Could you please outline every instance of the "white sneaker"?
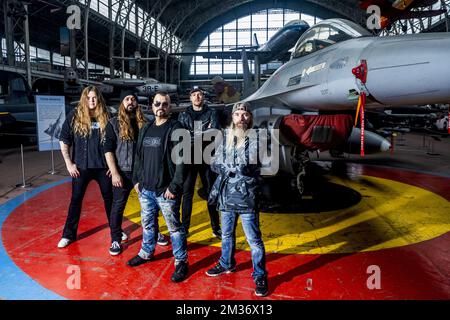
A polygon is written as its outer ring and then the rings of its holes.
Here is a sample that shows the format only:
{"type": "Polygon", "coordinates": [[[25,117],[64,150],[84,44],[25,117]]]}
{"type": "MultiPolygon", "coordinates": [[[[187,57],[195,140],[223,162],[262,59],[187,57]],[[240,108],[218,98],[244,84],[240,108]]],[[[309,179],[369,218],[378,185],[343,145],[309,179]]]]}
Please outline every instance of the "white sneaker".
{"type": "Polygon", "coordinates": [[[61,239],[58,244],[57,247],[59,248],[63,248],[68,246],[72,241],[72,240],[65,238],[61,238],[61,239]]]}
{"type": "Polygon", "coordinates": [[[110,250],[109,248],[109,253],[113,256],[118,255],[122,252],[122,248],[120,244],[116,241],[114,241],[111,245],[110,250]]]}
{"type": "Polygon", "coordinates": [[[128,237],[126,233],[124,232],[122,232],[121,242],[122,241],[123,242],[128,240],[128,237]]]}

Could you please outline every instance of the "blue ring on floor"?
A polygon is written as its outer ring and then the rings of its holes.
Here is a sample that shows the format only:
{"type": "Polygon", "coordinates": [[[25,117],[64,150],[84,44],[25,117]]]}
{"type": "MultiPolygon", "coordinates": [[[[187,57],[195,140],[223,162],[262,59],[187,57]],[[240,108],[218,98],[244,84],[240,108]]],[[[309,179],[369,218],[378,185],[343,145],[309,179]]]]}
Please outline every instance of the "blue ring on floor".
{"type": "Polygon", "coordinates": [[[59,185],[71,181],[71,178],[48,184],[26,192],[8,201],[0,206],[0,293],[0,299],[17,300],[63,300],[65,298],[45,288],[34,280],[19,268],[11,259],[7,253],[3,245],[2,238],[2,230],[3,224],[7,217],[19,206],[40,193],[59,185]]]}

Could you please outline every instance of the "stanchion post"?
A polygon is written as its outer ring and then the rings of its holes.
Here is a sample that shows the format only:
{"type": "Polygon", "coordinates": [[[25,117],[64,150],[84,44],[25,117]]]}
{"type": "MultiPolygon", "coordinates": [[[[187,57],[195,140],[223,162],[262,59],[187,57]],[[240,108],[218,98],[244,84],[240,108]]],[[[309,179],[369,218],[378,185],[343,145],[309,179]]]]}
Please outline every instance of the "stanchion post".
{"type": "Polygon", "coordinates": [[[21,144],[21,161],[22,179],[22,184],[17,184],[16,187],[26,188],[31,186],[31,184],[27,184],[25,178],[24,158],[23,145],[24,144],[21,144]]]}
{"type": "Polygon", "coordinates": [[[57,173],[57,171],[55,171],[54,162],[54,155],[53,138],[53,134],[51,137],[51,171],[48,172],[48,173],[53,175],[57,173]]]}

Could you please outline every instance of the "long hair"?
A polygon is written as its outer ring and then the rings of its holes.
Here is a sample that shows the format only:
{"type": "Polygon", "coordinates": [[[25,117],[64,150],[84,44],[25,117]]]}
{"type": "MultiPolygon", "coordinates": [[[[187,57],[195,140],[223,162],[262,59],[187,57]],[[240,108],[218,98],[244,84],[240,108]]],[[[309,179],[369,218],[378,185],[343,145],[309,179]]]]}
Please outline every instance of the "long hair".
{"type": "MultiPolygon", "coordinates": [[[[125,106],[122,101],[119,107],[118,117],[119,129],[119,135],[122,140],[134,140],[134,131],[132,126],[130,122],[130,119],[125,109],[125,106]]],[[[146,121],[143,113],[138,103],[136,110],[136,120],[140,130],[146,121]]]]}
{"type": "Polygon", "coordinates": [[[253,114],[249,110],[249,103],[239,103],[239,102],[234,105],[233,110],[237,109],[242,106],[250,115],[250,120],[245,131],[243,131],[236,127],[232,118],[230,124],[227,128],[226,143],[226,148],[228,152],[232,151],[235,148],[239,148],[245,141],[246,136],[248,135],[249,131],[253,126],[253,114]],[[236,144],[235,142],[236,139],[236,144]]]}
{"type": "Polygon", "coordinates": [[[75,114],[73,121],[73,129],[74,133],[86,138],[91,135],[91,117],[89,113],[88,100],[88,95],[91,91],[95,92],[97,99],[97,106],[94,111],[94,118],[99,122],[101,138],[103,140],[105,133],[105,129],[108,122],[110,116],[108,111],[103,97],[101,93],[96,86],[87,86],[82,92],[75,114]]]}

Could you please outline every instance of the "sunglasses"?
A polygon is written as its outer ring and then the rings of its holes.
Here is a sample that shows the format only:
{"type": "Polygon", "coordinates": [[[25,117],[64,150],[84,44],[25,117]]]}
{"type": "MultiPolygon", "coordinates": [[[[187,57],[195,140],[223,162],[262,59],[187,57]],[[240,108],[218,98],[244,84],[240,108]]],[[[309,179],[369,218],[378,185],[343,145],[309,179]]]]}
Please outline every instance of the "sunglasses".
{"type": "Polygon", "coordinates": [[[156,101],[158,102],[154,102],[153,105],[156,107],[160,107],[160,106],[164,107],[168,107],[169,103],[168,105],[168,102],[162,102],[156,101]]]}

